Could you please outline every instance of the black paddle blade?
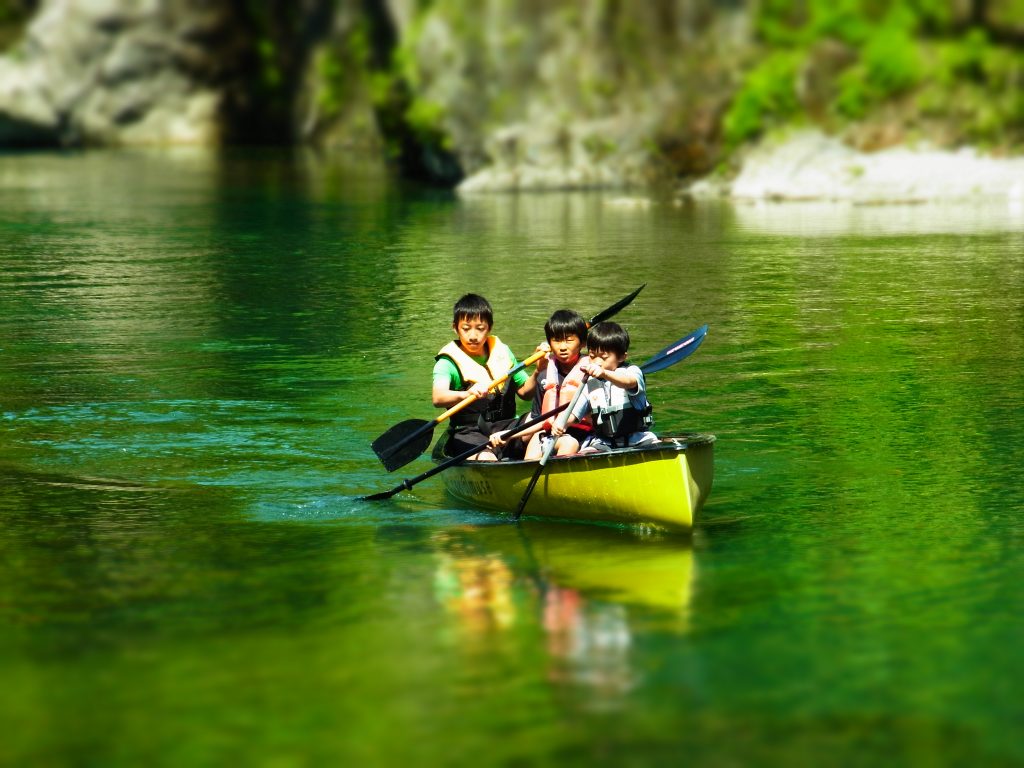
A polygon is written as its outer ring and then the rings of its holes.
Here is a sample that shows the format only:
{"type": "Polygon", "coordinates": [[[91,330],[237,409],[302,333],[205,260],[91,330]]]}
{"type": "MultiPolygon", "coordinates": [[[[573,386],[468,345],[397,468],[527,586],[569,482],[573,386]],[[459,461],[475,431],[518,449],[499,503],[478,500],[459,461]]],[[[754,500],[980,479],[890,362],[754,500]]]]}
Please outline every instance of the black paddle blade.
{"type": "Polygon", "coordinates": [[[389,499],[400,491],[406,489],[403,484],[389,490],[361,497],[360,501],[377,501],[389,499]]]}
{"type": "Polygon", "coordinates": [[[633,301],[646,285],[646,282],[630,294],[591,318],[590,325],[606,320],[615,315],[622,309],[633,301]]]}
{"type": "MultiPolygon", "coordinates": [[[[408,490],[418,483],[451,467],[460,464],[489,447],[489,443],[485,443],[470,448],[458,455],[446,460],[414,478],[404,480],[394,488],[388,491],[361,497],[362,501],[375,501],[388,499],[402,490],[408,490]]],[[[569,404],[564,404],[520,425],[508,434],[510,436],[526,430],[558,414],[567,408],[569,404]]]]}
{"type": "Polygon", "coordinates": [[[410,419],[393,426],[374,441],[370,446],[388,471],[393,471],[415,459],[425,451],[432,441],[433,428],[437,422],[414,419],[410,419]]]}

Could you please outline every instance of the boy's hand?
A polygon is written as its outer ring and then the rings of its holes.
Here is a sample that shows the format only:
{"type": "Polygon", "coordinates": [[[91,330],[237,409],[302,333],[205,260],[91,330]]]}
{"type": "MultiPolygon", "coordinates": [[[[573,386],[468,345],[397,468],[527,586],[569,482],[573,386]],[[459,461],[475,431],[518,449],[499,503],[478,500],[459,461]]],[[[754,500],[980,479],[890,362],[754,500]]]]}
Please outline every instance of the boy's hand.
{"type": "MultiPolygon", "coordinates": [[[[535,350],[535,353],[540,353],[547,354],[551,352],[550,346],[547,342],[543,342],[538,344],[535,350]]],[[[537,364],[539,366],[541,361],[538,361],[537,364]]]]}
{"type": "Polygon", "coordinates": [[[509,431],[508,429],[493,433],[489,438],[489,443],[492,447],[497,448],[504,446],[506,442],[505,437],[509,431]]]}
{"type": "Polygon", "coordinates": [[[551,432],[552,436],[557,439],[566,433],[566,427],[557,422],[552,426],[551,432]]]}
{"type": "Polygon", "coordinates": [[[603,377],[604,369],[602,365],[598,362],[591,362],[587,365],[582,367],[581,370],[585,373],[589,374],[591,377],[599,380],[603,377]]]}
{"type": "Polygon", "coordinates": [[[468,391],[468,396],[474,396],[478,398],[482,398],[487,396],[489,391],[490,385],[494,382],[478,382],[473,384],[468,391]]]}

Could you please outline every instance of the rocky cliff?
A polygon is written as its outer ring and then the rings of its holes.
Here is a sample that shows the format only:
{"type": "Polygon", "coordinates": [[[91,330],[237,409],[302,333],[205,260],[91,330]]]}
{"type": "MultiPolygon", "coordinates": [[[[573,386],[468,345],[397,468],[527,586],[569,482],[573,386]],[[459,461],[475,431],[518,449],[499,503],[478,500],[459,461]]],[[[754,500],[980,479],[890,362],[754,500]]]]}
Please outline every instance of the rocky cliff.
{"type": "Polygon", "coordinates": [[[460,186],[464,191],[645,186],[696,179],[716,169],[722,178],[737,174],[749,147],[771,132],[793,124],[814,125],[848,146],[865,152],[927,140],[939,148],[972,145],[1007,154],[1024,144],[1024,23],[1014,0],[951,0],[935,3],[728,2],[708,0],[432,0],[268,0],[259,3],[218,0],[21,0],[18,7],[32,11],[24,29],[0,58],[0,145],[49,146],[248,142],[369,147],[395,158],[408,174],[460,186]]]}
{"type": "Polygon", "coordinates": [[[474,186],[564,187],[633,184],[649,181],[656,170],[651,154],[673,155],[695,169],[709,169],[714,158],[707,145],[730,92],[729,71],[716,63],[747,42],[746,13],[741,7],[716,8],[710,0],[653,0],[644,4],[555,0],[416,3],[411,0],[244,4],[193,0],[43,0],[20,40],[0,59],[0,143],[7,145],[92,145],[308,141],[331,145],[377,145],[402,158],[412,171],[450,181],[483,170],[474,186]]]}

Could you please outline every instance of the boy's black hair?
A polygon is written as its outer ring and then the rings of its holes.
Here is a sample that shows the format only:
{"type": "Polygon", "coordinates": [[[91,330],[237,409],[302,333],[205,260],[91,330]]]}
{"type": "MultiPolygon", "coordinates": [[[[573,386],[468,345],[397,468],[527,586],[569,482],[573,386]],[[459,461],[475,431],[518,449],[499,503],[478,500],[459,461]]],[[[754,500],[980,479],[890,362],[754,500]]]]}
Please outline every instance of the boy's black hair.
{"type": "Polygon", "coordinates": [[[493,311],[491,306],[485,298],[476,294],[471,293],[463,295],[453,306],[453,324],[457,324],[463,319],[471,320],[478,317],[486,321],[489,326],[493,327],[493,311]]]}
{"type": "Polygon", "coordinates": [[[605,321],[596,324],[589,329],[587,340],[588,352],[610,352],[622,357],[626,356],[630,343],[629,333],[616,322],[605,321]]]}
{"type": "Polygon", "coordinates": [[[571,335],[575,335],[580,339],[581,343],[585,340],[587,332],[587,322],[577,311],[562,309],[553,313],[545,325],[545,331],[548,342],[558,339],[563,339],[571,335]]]}

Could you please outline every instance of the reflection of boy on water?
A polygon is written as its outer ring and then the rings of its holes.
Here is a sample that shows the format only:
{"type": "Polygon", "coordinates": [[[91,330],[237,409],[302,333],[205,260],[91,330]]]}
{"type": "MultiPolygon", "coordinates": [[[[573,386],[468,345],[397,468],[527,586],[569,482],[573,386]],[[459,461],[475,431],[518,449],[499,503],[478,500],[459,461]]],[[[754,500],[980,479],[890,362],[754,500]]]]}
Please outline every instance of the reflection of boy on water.
{"type": "MultiPolygon", "coordinates": [[[[493,309],[485,298],[476,294],[465,294],[453,306],[453,328],[458,336],[439,351],[432,373],[432,400],[435,407],[448,409],[471,396],[478,397],[476,401],[450,417],[445,453],[453,456],[485,443],[493,431],[506,429],[515,418],[516,406],[512,390],[523,399],[528,399],[533,393],[534,380],[524,369],[513,376],[513,386],[508,388],[506,395],[489,393],[491,382],[506,375],[517,363],[509,347],[490,332],[493,325],[493,309]]],[[[493,461],[498,458],[494,450],[486,449],[472,457],[478,460],[493,461]]]]}
{"type": "MultiPolygon", "coordinates": [[[[635,682],[630,657],[631,635],[625,610],[622,606],[588,601],[578,590],[544,582],[534,596],[539,599],[540,619],[546,640],[548,680],[558,685],[586,687],[590,692],[589,705],[599,707],[614,706],[635,682]]],[[[444,539],[445,548],[454,550],[440,553],[440,563],[434,575],[435,595],[456,620],[464,641],[474,650],[493,652],[493,645],[478,644],[497,633],[510,631],[523,616],[517,615],[514,574],[499,556],[471,554],[452,542],[444,539]]]]}
{"type": "Polygon", "coordinates": [[[553,682],[582,686],[589,689],[589,704],[596,707],[615,705],[621,695],[633,688],[634,678],[630,656],[632,640],[625,609],[620,605],[596,603],[583,599],[577,590],[550,585],[544,594],[543,621],[551,664],[547,673],[553,682]]]}
{"type": "Polygon", "coordinates": [[[511,589],[513,578],[506,564],[497,556],[450,556],[445,554],[435,576],[435,589],[439,598],[450,612],[458,616],[462,628],[475,635],[511,628],[516,618],[511,589]]]}

